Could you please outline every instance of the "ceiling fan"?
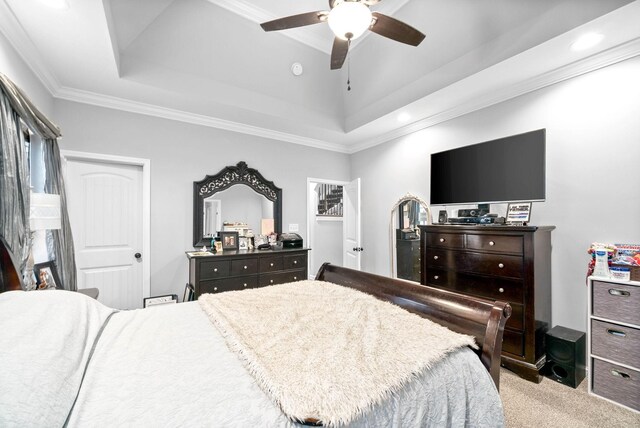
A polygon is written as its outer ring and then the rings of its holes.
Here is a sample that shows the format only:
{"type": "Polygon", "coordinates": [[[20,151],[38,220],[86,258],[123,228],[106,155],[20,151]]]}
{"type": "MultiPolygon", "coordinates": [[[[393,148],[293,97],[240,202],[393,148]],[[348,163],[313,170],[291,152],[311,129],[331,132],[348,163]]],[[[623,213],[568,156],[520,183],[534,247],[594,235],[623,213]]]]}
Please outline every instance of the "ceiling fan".
{"type": "Polygon", "coordinates": [[[361,35],[368,29],[380,35],[396,41],[414,46],[418,46],[426,36],[422,33],[405,23],[380,13],[370,11],[368,7],[378,3],[382,0],[329,0],[330,11],[322,11],[310,12],[286,17],[262,23],[261,27],[266,31],[276,31],[327,22],[336,36],[333,44],[331,56],[331,69],[333,70],[341,68],[346,58],[351,40],[355,39],[361,35]]]}

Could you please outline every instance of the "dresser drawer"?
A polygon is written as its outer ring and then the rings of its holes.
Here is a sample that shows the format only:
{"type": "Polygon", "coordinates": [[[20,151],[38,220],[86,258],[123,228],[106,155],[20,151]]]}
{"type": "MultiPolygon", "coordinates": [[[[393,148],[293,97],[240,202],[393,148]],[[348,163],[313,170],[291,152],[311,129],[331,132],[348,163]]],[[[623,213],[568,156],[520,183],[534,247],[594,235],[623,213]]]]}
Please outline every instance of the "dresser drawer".
{"type": "Polygon", "coordinates": [[[629,327],[604,322],[597,320],[592,320],[591,325],[591,352],[600,357],[618,362],[627,365],[640,368],[640,330],[629,327]]]}
{"type": "Polygon", "coordinates": [[[283,258],[283,266],[285,270],[295,269],[306,268],[307,264],[307,258],[306,254],[286,255],[283,258]]]}
{"type": "Polygon", "coordinates": [[[464,248],[464,234],[437,233],[427,233],[426,238],[426,242],[427,246],[443,248],[449,248],[460,249],[464,248]]]}
{"type": "Polygon", "coordinates": [[[510,255],[496,254],[489,254],[470,252],[462,252],[449,250],[428,248],[426,251],[426,264],[428,268],[434,267],[463,272],[472,272],[476,274],[492,275],[501,277],[522,278],[523,274],[523,261],[522,257],[510,255]]]}
{"type": "Polygon", "coordinates": [[[281,254],[277,256],[267,257],[260,258],[259,265],[259,269],[260,273],[274,272],[283,270],[283,258],[281,254]]]}
{"type": "Polygon", "coordinates": [[[228,276],[230,271],[230,266],[229,261],[201,261],[199,268],[199,275],[200,279],[211,279],[224,278],[228,276]]]}
{"type": "Polygon", "coordinates": [[[633,324],[640,324],[640,312],[638,309],[640,306],[640,287],[607,282],[605,281],[593,281],[593,287],[592,306],[593,315],[622,322],[633,324]]]}
{"type": "Polygon", "coordinates": [[[443,269],[427,269],[427,285],[432,285],[438,287],[446,287],[465,294],[470,294],[494,300],[500,300],[512,303],[524,303],[524,297],[523,284],[521,280],[513,280],[499,277],[481,276],[467,274],[459,272],[442,270],[443,269]]]}
{"type": "Polygon", "coordinates": [[[640,410],[640,372],[619,366],[594,358],[593,361],[593,380],[592,391],[596,394],[637,410],[640,410]]]}
{"type": "Polygon", "coordinates": [[[256,274],[258,271],[258,260],[254,258],[252,259],[231,260],[231,264],[230,275],[233,276],[252,274],[256,274]]]}
{"type": "Polygon", "coordinates": [[[291,282],[298,281],[306,279],[306,270],[296,270],[298,271],[279,272],[275,273],[261,274],[258,281],[260,287],[291,282]]]}
{"type": "Polygon", "coordinates": [[[503,352],[507,352],[515,355],[522,356],[524,355],[524,336],[522,332],[505,329],[503,336],[502,348],[503,352]]]}
{"type": "Polygon", "coordinates": [[[209,293],[218,293],[228,291],[239,290],[258,287],[258,279],[257,275],[250,275],[252,276],[238,277],[234,277],[221,280],[205,281],[200,282],[199,286],[200,294],[209,293]]]}
{"type": "Polygon", "coordinates": [[[466,245],[467,249],[488,251],[500,253],[507,253],[520,255],[523,254],[523,237],[519,236],[487,235],[480,235],[468,234],[466,238],[466,245]]]}

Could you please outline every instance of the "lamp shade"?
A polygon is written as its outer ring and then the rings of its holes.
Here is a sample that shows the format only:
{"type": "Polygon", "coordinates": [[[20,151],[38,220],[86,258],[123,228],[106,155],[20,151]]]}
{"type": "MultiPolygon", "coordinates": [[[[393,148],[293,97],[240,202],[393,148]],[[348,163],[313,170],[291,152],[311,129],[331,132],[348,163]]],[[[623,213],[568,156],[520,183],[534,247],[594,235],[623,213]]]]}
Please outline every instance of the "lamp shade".
{"type": "Polygon", "coordinates": [[[372,19],[372,15],[369,7],[362,3],[358,2],[347,2],[343,1],[335,6],[328,15],[328,23],[331,29],[338,38],[345,40],[349,39],[351,40],[355,39],[361,35],[370,27],[372,19]]]}
{"type": "Polygon", "coordinates": [[[61,209],[60,196],[55,194],[35,193],[31,193],[30,214],[30,230],[44,230],[61,229],[61,209]]]}

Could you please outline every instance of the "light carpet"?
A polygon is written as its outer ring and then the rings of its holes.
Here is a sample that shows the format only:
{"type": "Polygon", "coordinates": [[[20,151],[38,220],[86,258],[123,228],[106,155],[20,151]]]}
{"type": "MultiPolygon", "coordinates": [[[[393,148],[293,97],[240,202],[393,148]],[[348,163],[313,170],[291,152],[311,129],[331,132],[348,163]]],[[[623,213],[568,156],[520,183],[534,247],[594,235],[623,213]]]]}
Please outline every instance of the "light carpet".
{"type": "Polygon", "coordinates": [[[302,281],[257,289],[202,295],[199,299],[201,306],[225,338],[230,348],[238,353],[261,386],[292,420],[319,420],[326,426],[346,424],[389,396],[448,353],[465,346],[475,346],[473,337],[458,334],[389,303],[352,289],[321,281],[302,281]]]}
{"type": "Polygon", "coordinates": [[[640,427],[640,414],[626,409],[594,396],[587,394],[587,378],[575,389],[546,378],[539,384],[532,383],[521,378],[507,370],[501,369],[500,393],[503,404],[507,428],[557,428],[561,427],[582,428],[600,427],[613,428],[640,427]]]}

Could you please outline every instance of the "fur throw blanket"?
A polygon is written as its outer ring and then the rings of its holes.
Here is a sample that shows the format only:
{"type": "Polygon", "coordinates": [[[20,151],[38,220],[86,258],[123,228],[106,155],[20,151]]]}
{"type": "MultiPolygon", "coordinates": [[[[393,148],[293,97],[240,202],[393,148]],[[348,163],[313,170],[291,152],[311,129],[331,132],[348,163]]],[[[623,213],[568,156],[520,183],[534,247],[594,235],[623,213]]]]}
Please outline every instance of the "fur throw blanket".
{"type": "Polygon", "coordinates": [[[353,289],[322,281],[302,281],[263,288],[202,295],[199,299],[200,305],[225,338],[230,348],[238,354],[263,389],[291,419],[296,421],[317,420],[328,426],[348,423],[401,388],[417,374],[431,367],[448,353],[465,346],[475,346],[473,337],[459,334],[389,303],[353,289]]]}

